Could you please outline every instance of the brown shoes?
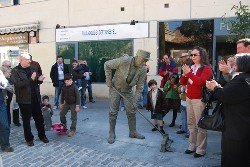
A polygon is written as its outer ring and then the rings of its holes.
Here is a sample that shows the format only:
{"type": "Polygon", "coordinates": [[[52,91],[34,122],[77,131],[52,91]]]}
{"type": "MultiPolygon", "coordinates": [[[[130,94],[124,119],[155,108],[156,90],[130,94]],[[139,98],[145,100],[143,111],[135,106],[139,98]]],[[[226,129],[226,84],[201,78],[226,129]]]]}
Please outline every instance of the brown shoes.
{"type": "Polygon", "coordinates": [[[67,135],[69,137],[70,137],[74,136],[75,132],[75,130],[71,130],[67,135]]]}
{"type": "Polygon", "coordinates": [[[15,150],[11,147],[7,147],[3,149],[3,152],[13,152],[15,150]]]}

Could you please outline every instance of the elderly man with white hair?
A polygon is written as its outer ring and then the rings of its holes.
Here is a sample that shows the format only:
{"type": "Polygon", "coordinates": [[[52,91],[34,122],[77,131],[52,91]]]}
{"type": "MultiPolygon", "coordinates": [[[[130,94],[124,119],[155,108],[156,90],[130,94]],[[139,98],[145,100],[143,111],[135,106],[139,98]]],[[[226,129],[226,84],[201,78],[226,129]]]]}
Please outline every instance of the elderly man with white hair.
{"type": "Polygon", "coordinates": [[[29,53],[25,52],[21,52],[20,55],[20,61],[19,65],[12,69],[11,74],[11,80],[13,83],[15,88],[16,100],[20,108],[21,114],[22,112],[23,126],[25,139],[27,143],[28,146],[34,146],[33,139],[34,141],[34,137],[31,131],[30,123],[31,115],[34,119],[35,123],[38,133],[38,135],[39,139],[45,143],[49,142],[45,134],[44,126],[44,122],[43,118],[40,103],[41,105],[41,99],[39,86],[43,81],[45,77],[43,75],[39,75],[37,69],[30,66],[31,60],[29,53]]]}

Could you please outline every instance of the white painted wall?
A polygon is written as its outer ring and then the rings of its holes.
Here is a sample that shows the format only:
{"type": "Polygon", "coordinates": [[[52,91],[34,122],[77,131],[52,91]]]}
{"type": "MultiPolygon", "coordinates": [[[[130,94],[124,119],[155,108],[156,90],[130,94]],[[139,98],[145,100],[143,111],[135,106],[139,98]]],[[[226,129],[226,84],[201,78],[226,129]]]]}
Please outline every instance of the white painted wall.
{"type": "MultiPolygon", "coordinates": [[[[140,22],[149,22],[150,27],[149,38],[143,39],[134,39],[134,53],[139,49],[144,49],[151,52],[151,58],[154,60],[148,62],[151,68],[149,73],[150,77],[148,78],[156,78],[160,80],[160,76],[154,76],[157,72],[158,44],[158,21],[179,20],[183,20],[201,18],[211,18],[220,17],[226,13],[228,17],[235,15],[231,9],[234,4],[238,4],[238,0],[171,0],[20,0],[20,5],[8,7],[0,8],[0,27],[21,24],[38,21],[40,22],[39,39],[40,44],[29,44],[29,50],[35,60],[40,63],[46,77],[45,83],[41,87],[43,94],[55,94],[49,77],[49,73],[51,66],[55,61],[56,54],[55,41],[55,28],[56,24],[68,27],[86,26],[110,24],[123,23],[128,23],[132,20],[137,20],[140,22]],[[169,8],[164,8],[164,4],[169,3],[169,8]],[[125,12],[120,10],[121,7],[125,7],[125,12]]],[[[94,94],[99,97],[106,96],[108,93],[105,84],[94,84],[94,94]],[[103,92],[98,94],[95,92],[103,92]]],[[[250,6],[250,0],[241,0],[242,3],[250,6]]]]}

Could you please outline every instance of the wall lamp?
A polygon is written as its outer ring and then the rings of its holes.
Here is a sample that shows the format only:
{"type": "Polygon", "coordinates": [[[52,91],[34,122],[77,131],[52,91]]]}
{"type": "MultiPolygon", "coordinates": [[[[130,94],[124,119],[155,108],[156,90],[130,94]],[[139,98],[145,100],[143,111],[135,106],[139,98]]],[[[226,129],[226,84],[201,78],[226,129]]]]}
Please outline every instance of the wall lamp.
{"type": "Polygon", "coordinates": [[[65,26],[61,26],[60,24],[56,24],[56,29],[65,28],[65,26]]]}
{"type": "Polygon", "coordinates": [[[136,25],[134,24],[138,23],[138,21],[132,20],[131,19],[130,25],[136,25]]]}

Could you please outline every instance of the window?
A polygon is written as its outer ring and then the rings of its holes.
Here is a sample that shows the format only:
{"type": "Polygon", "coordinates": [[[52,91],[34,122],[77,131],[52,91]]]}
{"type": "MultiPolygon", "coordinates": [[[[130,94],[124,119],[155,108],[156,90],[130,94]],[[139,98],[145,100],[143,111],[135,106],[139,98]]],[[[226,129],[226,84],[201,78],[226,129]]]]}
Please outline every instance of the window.
{"type": "Polygon", "coordinates": [[[0,7],[2,7],[14,5],[19,5],[20,4],[20,0],[0,0],[0,7]]]}
{"type": "Polygon", "coordinates": [[[85,60],[87,61],[89,66],[92,73],[91,80],[94,82],[105,82],[104,63],[108,60],[109,60],[123,56],[123,54],[127,54],[131,56],[132,54],[132,41],[130,40],[113,40],[111,41],[103,41],[83,42],[79,42],[79,47],[78,51],[79,53],[79,57],[77,57],[81,60],[85,60]]]}
{"type": "Polygon", "coordinates": [[[20,4],[19,0],[13,0],[13,5],[19,5],[20,4]]]}

